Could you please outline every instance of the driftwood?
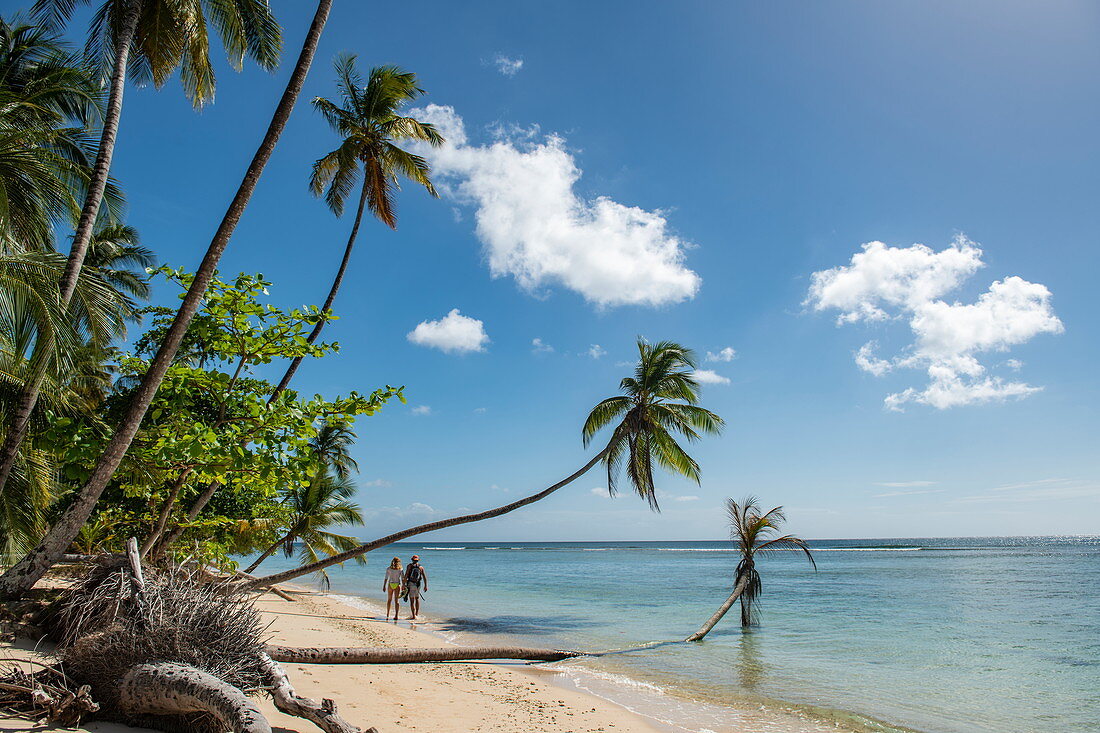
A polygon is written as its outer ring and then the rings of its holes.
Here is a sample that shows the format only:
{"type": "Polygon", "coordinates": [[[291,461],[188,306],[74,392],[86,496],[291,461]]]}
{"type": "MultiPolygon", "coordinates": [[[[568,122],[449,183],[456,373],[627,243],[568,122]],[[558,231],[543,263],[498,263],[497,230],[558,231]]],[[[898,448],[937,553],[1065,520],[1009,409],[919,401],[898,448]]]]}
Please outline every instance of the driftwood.
{"type": "Polygon", "coordinates": [[[240,689],[210,674],[189,666],[169,663],[135,665],[122,679],[118,691],[118,711],[130,719],[150,715],[188,715],[196,713],[209,714],[234,733],[271,733],[271,727],[261,712],[240,689]]]}
{"type": "Polygon", "coordinates": [[[88,685],[75,686],[64,674],[50,666],[35,663],[44,668],[31,674],[16,666],[11,667],[0,678],[0,709],[9,714],[34,720],[44,720],[51,724],[66,727],[77,726],[85,718],[99,710],[99,705],[92,699],[88,685]]]}
{"type": "MultiPolygon", "coordinates": [[[[277,709],[285,713],[311,721],[326,733],[360,733],[360,729],[344,721],[337,713],[335,703],[330,699],[323,699],[320,704],[311,699],[302,697],[296,694],[284,670],[269,655],[265,654],[261,656],[261,664],[266,674],[269,692],[277,709]]],[[[378,733],[376,728],[372,727],[362,733],[378,733]]]]}
{"type": "Polygon", "coordinates": [[[345,647],[317,648],[302,648],[268,645],[267,652],[275,661],[291,663],[338,664],[400,664],[453,661],[500,659],[514,659],[538,661],[558,661],[587,655],[583,652],[522,647],[469,647],[423,648],[345,647]]]}

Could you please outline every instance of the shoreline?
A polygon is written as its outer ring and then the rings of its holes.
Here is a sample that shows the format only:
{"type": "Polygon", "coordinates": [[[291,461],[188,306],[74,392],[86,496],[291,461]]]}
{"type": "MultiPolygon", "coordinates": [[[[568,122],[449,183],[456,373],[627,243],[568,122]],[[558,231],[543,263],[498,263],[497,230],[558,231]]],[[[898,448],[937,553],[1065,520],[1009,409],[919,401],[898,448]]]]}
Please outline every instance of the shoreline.
{"type": "MultiPolygon", "coordinates": [[[[747,697],[716,703],[679,695],[659,685],[623,674],[584,666],[581,658],[552,663],[501,663],[519,674],[534,677],[556,688],[599,699],[640,718],[649,726],[648,730],[670,733],[742,733],[746,731],[780,733],[914,733],[920,732],[855,713],[761,697],[747,697]]],[[[402,619],[398,627],[447,645],[487,646],[491,643],[460,632],[445,632],[438,628],[446,619],[437,612],[425,614],[415,623],[402,619]]],[[[346,593],[322,593],[295,586],[297,592],[332,599],[345,606],[373,614],[377,623],[393,624],[383,619],[384,603],[373,597],[346,593]]]]}

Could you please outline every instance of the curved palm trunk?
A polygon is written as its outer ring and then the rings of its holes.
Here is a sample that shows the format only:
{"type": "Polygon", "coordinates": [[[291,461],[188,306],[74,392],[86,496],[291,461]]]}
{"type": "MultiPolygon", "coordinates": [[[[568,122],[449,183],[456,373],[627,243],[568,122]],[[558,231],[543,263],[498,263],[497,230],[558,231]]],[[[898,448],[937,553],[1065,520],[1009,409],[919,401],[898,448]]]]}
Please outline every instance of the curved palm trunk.
{"type": "Polygon", "coordinates": [[[0,599],[16,598],[29,590],[64,553],[90,515],[107,484],[125,455],[149,406],[176,354],[238,223],[246,208],[292,112],[317,49],[318,43],[334,0],[319,0],[316,12],[296,64],[263,139],[195,274],[194,279],[144,378],[134,394],[124,417],[76,499],[56,522],[42,542],[0,578],[0,599]]]}
{"type": "Polygon", "coordinates": [[[321,570],[367,553],[371,551],[416,535],[458,525],[480,521],[503,515],[540,500],[572,482],[589,471],[607,454],[610,445],[602,450],[580,469],[561,481],[537,493],[503,506],[477,513],[460,516],[428,523],[403,530],[332,556],[294,569],[255,579],[243,584],[243,588],[248,589],[285,582],[321,570]]]}
{"type": "MultiPolygon", "coordinates": [[[[60,304],[64,308],[68,306],[76,287],[108,180],[122,111],[129,53],[139,18],[138,2],[130,2],[125,12],[116,42],[114,63],[100,141],[85,200],[59,287],[60,304]]],[[[0,448],[0,496],[2,496],[29,426],[29,422],[47,374],[54,346],[52,340],[42,343],[44,353],[34,365],[30,377],[22,390],[16,407],[9,419],[8,429],[0,448]]]]}
{"type": "Polygon", "coordinates": [[[724,616],[741,596],[747,587],[749,580],[748,574],[743,574],[735,587],[734,591],[712,616],[704,623],[701,628],[684,641],[700,641],[705,637],[724,616]]]}
{"type": "Polygon", "coordinates": [[[577,651],[513,646],[497,647],[400,648],[372,647],[298,648],[269,645],[266,651],[271,658],[280,662],[303,664],[402,664],[453,661],[511,659],[538,661],[558,661],[587,655],[577,651]]]}
{"type": "Polygon", "coordinates": [[[251,564],[241,572],[246,574],[250,574],[265,560],[277,551],[280,546],[289,541],[296,535],[297,529],[292,529],[267,549],[251,564]]]}
{"type": "MultiPolygon", "coordinates": [[[[365,175],[357,211],[341,263],[323,306],[321,310],[325,313],[330,311],[340,288],[349,263],[365,209],[368,193],[367,178],[365,175]]],[[[271,397],[269,401],[273,400],[286,389],[304,358],[300,356],[293,359],[271,397]]],[[[321,320],[315,326],[307,338],[307,343],[311,345],[317,340],[328,321],[321,320]]]]}

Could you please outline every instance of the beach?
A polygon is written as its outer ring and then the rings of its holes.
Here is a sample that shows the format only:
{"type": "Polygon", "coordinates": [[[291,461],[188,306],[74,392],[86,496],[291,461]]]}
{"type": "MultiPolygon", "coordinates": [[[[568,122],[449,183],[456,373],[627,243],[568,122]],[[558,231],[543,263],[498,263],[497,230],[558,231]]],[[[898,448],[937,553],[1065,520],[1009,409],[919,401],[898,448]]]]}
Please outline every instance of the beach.
{"type": "MultiPolygon", "coordinates": [[[[373,725],[381,731],[498,731],[502,733],[591,733],[602,731],[621,733],[654,733],[659,729],[624,708],[600,698],[553,684],[546,676],[524,672],[515,665],[483,662],[404,665],[283,665],[299,694],[316,699],[333,698],[344,719],[364,729],[373,725]]],[[[268,593],[257,600],[274,643],[290,646],[368,646],[405,647],[446,646],[443,640],[408,628],[406,623],[393,624],[333,597],[308,592],[295,594],[293,603],[268,593]]],[[[275,731],[305,733],[317,730],[311,723],[278,712],[267,698],[256,698],[275,731]]],[[[77,729],[31,727],[26,720],[0,720],[0,730],[71,730],[107,733],[141,730],[110,723],[92,723],[77,729]]],[[[43,657],[20,643],[16,649],[6,643],[2,655],[4,661],[43,657]]]]}

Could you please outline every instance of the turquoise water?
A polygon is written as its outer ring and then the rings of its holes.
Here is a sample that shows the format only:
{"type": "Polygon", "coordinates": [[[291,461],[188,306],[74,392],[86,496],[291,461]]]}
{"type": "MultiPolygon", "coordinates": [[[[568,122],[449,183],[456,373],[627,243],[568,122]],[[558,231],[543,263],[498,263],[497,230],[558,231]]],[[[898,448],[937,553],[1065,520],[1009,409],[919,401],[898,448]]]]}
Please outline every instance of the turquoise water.
{"type": "MultiPolygon", "coordinates": [[[[350,565],[332,571],[332,592],[378,599],[387,559],[419,553],[431,577],[424,610],[442,621],[437,629],[457,639],[510,640],[548,647],[624,651],[572,666],[595,674],[605,695],[621,682],[624,691],[663,689],[665,699],[706,702],[709,717],[687,706],[671,719],[692,731],[721,728],[714,710],[754,709],[786,703],[828,723],[859,730],[911,729],[928,733],[1100,731],[1100,537],[852,540],[814,540],[818,572],[793,553],[778,553],[759,563],[765,585],[759,626],[743,633],[734,609],[702,644],[649,644],[685,638],[729,595],[736,556],[724,542],[501,543],[404,543],[374,553],[367,567],[350,565]]],[[[276,570],[288,561],[274,557],[264,569],[276,570]]]]}

